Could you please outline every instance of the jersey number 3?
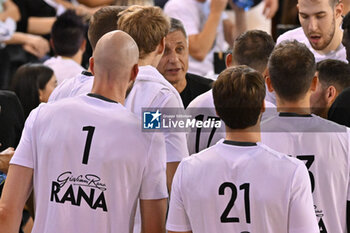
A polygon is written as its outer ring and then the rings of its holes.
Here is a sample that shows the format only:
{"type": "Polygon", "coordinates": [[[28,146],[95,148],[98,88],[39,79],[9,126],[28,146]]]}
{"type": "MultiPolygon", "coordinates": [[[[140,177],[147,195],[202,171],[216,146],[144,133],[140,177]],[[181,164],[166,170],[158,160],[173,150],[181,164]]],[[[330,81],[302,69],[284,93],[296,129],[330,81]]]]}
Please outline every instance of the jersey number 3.
{"type": "Polygon", "coordinates": [[[88,164],[88,162],[90,150],[92,139],[94,133],[95,127],[91,126],[85,126],[81,129],[84,131],[88,131],[88,132],[85,145],[83,157],[82,163],[84,164],[88,164]]]}
{"type": "MultiPolygon", "coordinates": [[[[225,189],[227,188],[231,189],[232,194],[229,202],[227,206],[221,216],[221,222],[224,223],[235,222],[239,222],[239,218],[237,217],[228,217],[229,214],[231,210],[234,205],[237,198],[237,190],[236,186],[232,183],[228,182],[225,182],[219,186],[219,195],[224,195],[225,193],[225,189]]],[[[249,193],[250,185],[249,183],[245,183],[239,186],[239,190],[244,190],[244,199],[245,211],[246,223],[251,223],[250,214],[250,204],[249,193]]]]}

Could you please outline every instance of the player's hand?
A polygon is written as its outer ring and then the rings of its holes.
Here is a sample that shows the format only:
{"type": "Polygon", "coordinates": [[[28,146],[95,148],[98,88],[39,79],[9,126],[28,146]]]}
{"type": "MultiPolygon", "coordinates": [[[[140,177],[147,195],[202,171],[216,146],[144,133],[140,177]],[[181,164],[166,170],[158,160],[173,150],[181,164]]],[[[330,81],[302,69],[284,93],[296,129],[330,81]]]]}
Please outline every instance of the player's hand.
{"type": "Polygon", "coordinates": [[[212,0],[211,3],[210,8],[210,12],[213,13],[220,13],[225,10],[228,2],[228,0],[212,0]]]}
{"type": "Polygon", "coordinates": [[[42,37],[41,36],[33,35],[28,34],[25,42],[23,46],[24,50],[30,53],[39,58],[41,58],[45,56],[50,50],[50,46],[48,41],[42,37]]]}
{"type": "Polygon", "coordinates": [[[14,148],[10,147],[5,150],[1,152],[0,153],[0,171],[6,174],[7,174],[9,166],[9,163],[15,151],[14,152],[14,148]]]}
{"type": "Polygon", "coordinates": [[[279,5],[278,7],[278,0],[264,0],[265,5],[264,6],[263,13],[267,19],[271,19],[276,13],[278,9],[279,5]]]}

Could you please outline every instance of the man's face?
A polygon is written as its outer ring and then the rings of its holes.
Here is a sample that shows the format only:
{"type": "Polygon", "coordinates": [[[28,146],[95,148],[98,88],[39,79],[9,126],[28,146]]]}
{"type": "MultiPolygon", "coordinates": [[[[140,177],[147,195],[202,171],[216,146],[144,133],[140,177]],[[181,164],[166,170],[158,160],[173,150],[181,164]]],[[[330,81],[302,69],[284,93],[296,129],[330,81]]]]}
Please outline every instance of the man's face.
{"type": "MultiPolygon", "coordinates": [[[[327,104],[328,106],[326,95],[326,88],[323,87],[320,81],[317,84],[316,91],[311,94],[310,101],[310,105],[312,113],[324,117],[323,115],[326,113],[327,113],[327,104]]],[[[318,72],[315,74],[318,75],[318,72]]]]}
{"type": "Polygon", "coordinates": [[[332,8],[329,3],[329,0],[299,0],[298,6],[299,12],[299,19],[302,26],[303,30],[309,41],[312,47],[316,50],[324,50],[331,42],[335,33],[335,24],[336,20],[335,15],[335,9],[332,8]]]}
{"type": "Polygon", "coordinates": [[[346,58],[349,63],[350,63],[350,39],[348,33],[349,33],[347,29],[345,29],[343,34],[342,43],[346,50],[346,58]]]}
{"type": "Polygon", "coordinates": [[[188,69],[188,57],[189,53],[186,39],[184,35],[181,31],[175,31],[170,33],[166,36],[165,49],[164,53],[157,67],[158,71],[172,84],[174,84],[185,78],[186,73],[188,69]]]}

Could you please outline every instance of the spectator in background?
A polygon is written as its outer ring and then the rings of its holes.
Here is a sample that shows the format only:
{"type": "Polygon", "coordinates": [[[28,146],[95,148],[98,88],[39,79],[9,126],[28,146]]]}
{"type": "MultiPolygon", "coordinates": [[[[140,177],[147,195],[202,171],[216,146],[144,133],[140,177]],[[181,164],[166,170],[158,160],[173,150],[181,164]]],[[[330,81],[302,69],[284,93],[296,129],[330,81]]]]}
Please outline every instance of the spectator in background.
{"type": "Polygon", "coordinates": [[[17,148],[24,124],[24,115],[23,111],[22,106],[18,98],[14,92],[5,90],[0,90],[0,151],[4,150],[9,147],[17,148]]]}
{"type": "Polygon", "coordinates": [[[188,42],[186,33],[183,25],[181,21],[171,17],[171,26],[165,42],[165,50],[163,55],[157,67],[158,71],[171,83],[180,94],[183,103],[185,108],[186,108],[191,101],[196,97],[201,94],[211,89],[211,84],[213,80],[189,73],[187,73],[188,69],[188,42]]]}
{"type": "Polygon", "coordinates": [[[22,105],[24,112],[25,118],[27,118],[30,112],[35,108],[42,102],[47,102],[50,95],[53,90],[57,85],[56,78],[54,74],[52,69],[46,66],[39,64],[25,64],[18,69],[15,74],[13,78],[12,86],[12,90],[16,93],[22,105]]]}
{"type": "Polygon", "coordinates": [[[44,62],[44,64],[54,70],[55,75],[57,79],[57,83],[59,84],[63,82],[63,80],[71,78],[81,73],[84,69],[81,65],[83,53],[84,53],[86,44],[85,35],[85,26],[81,18],[74,13],[74,11],[67,11],[59,16],[54,24],[52,28],[50,42],[54,52],[55,52],[56,56],[44,62]]]}
{"type": "MultiPolygon", "coordinates": [[[[127,8],[120,6],[108,6],[100,9],[91,17],[88,32],[88,38],[91,45],[93,52],[95,48],[98,40],[105,34],[109,32],[117,29],[118,14],[127,8]]],[[[94,76],[88,71],[84,71],[80,74],[79,74],[73,78],[67,80],[59,85],[55,89],[50,97],[49,102],[56,101],[65,98],[75,96],[81,94],[86,94],[90,92],[92,88],[94,76]]]]}
{"type": "Polygon", "coordinates": [[[13,60],[17,61],[19,56],[18,50],[13,50],[14,48],[18,48],[23,51],[21,47],[27,52],[33,55],[39,59],[49,52],[49,42],[40,36],[38,36],[21,32],[16,32],[16,23],[21,17],[19,10],[16,4],[13,3],[12,0],[6,0],[4,1],[0,1],[0,65],[0,88],[7,89],[12,75],[17,66],[13,64],[13,60]],[[6,45],[10,45],[7,49],[6,45]],[[19,46],[13,46],[15,45],[21,45],[19,46]]]}
{"type": "Polygon", "coordinates": [[[327,119],[329,109],[339,94],[346,88],[350,86],[350,67],[347,63],[337,60],[328,59],[322,61],[317,64],[316,73],[319,80],[317,84],[316,91],[311,94],[310,100],[311,112],[326,119],[327,119]]]}

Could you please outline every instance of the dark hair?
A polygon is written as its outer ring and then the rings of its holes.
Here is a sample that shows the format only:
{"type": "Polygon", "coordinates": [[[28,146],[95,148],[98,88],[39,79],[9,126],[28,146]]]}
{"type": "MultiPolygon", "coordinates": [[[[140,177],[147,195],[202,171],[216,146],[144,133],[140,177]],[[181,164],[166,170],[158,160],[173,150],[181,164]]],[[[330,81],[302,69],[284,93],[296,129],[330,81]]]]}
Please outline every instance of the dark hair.
{"type": "Polygon", "coordinates": [[[78,51],[85,37],[85,26],[83,22],[81,17],[77,16],[74,11],[68,10],[57,18],[55,22],[52,27],[51,33],[51,37],[53,42],[53,48],[56,54],[58,55],[70,57],[74,56],[78,51]]]}
{"type": "Polygon", "coordinates": [[[348,12],[343,19],[342,24],[341,26],[343,30],[347,30],[348,35],[350,38],[349,32],[350,34],[350,12],[348,12]]]}
{"type": "Polygon", "coordinates": [[[35,108],[40,104],[39,93],[39,89],[43,90],[53,75],[54,73],[52,69],[44,65],[40,64],[33,64],[29,63],[22,66],[18,68],[13,77],[11,88],[17,95],[22,105],[24,112],[26,118],[31,111],[35,108]]]}
{"type": "Polygon", "coordinates": [[[158,7],[148,6],[140,6],[134,5],[119,14],[120,17],[118,21],[118,28],[123,31],[129,34],[135,41],[138,46],[140,55],[139,54],[139,58],[143,59],[150,53],[156,50],[157,46],[161,43],[162,39],[168,34],[170,27],[170,21],[168,17],[163,13],[162,9],[158,7]]]}
{"type": "Polygon", "coordinates": [[[94,50],[98,40],[105,34],[107,33],[118,29],[117,22],[119,17],[118,14],[127,8],[124,6],[107,6],[100,9],[91,17],[88,32],[88,38],[93,50],[94,50]]]}
{"type": "Polygon", "coordinates": [[[246,65],[262,73],[266,68],[269,57],[274,48],[275,43],[270,35],[263,31],[257,30],[251,30],[242,34],[235,40],[232,53],[235,63],[241,65],[246,65]]]}
{"type": "Polygon", "coordinates": [[[219,116],[230,129],[244,129],[248,127],[253,126],[257,123],[265,97],[265,83],[262,74],[247,66],[243,65],[241,66],[234,66],[226,69],[219,75],[217,81],[214,82],[213,87],[213,96],[215,108],[219,116]]]}
{"type": "Polygon", "coordinates": [[[329,5],[333,8],[341,1],[338,0],[329,0],[329,5]]]}
{"type": "Polygon", "coordinates": [[[169,33],[171,33],[177,31],[181,31],[187,39],[187,35],[183,24],[180,20],[174,18],[170,18],[170,26],[169,33]]]}
{"type": "Polygon", "coordinates": [[[318,77],[320,82],[324,87],[328,87],[331,85],[335,86],[338,92],[340,92],[345,88],[350,86],[350,65],[340,60],[327,59],[317,63],[317,65],[316,69],[318,72],[318,77]]]}
{"type": "Polygon", "coordinates": [[[284,41],[277,45],[270,57],[268,64],[269,74],[273,88],[278,96],[283,99],[289,101],[296,101],[303,97],[309,89],[316,70],[315,58],[312,52],[303,44],[294,40],[292,41],[284,41]]]}

